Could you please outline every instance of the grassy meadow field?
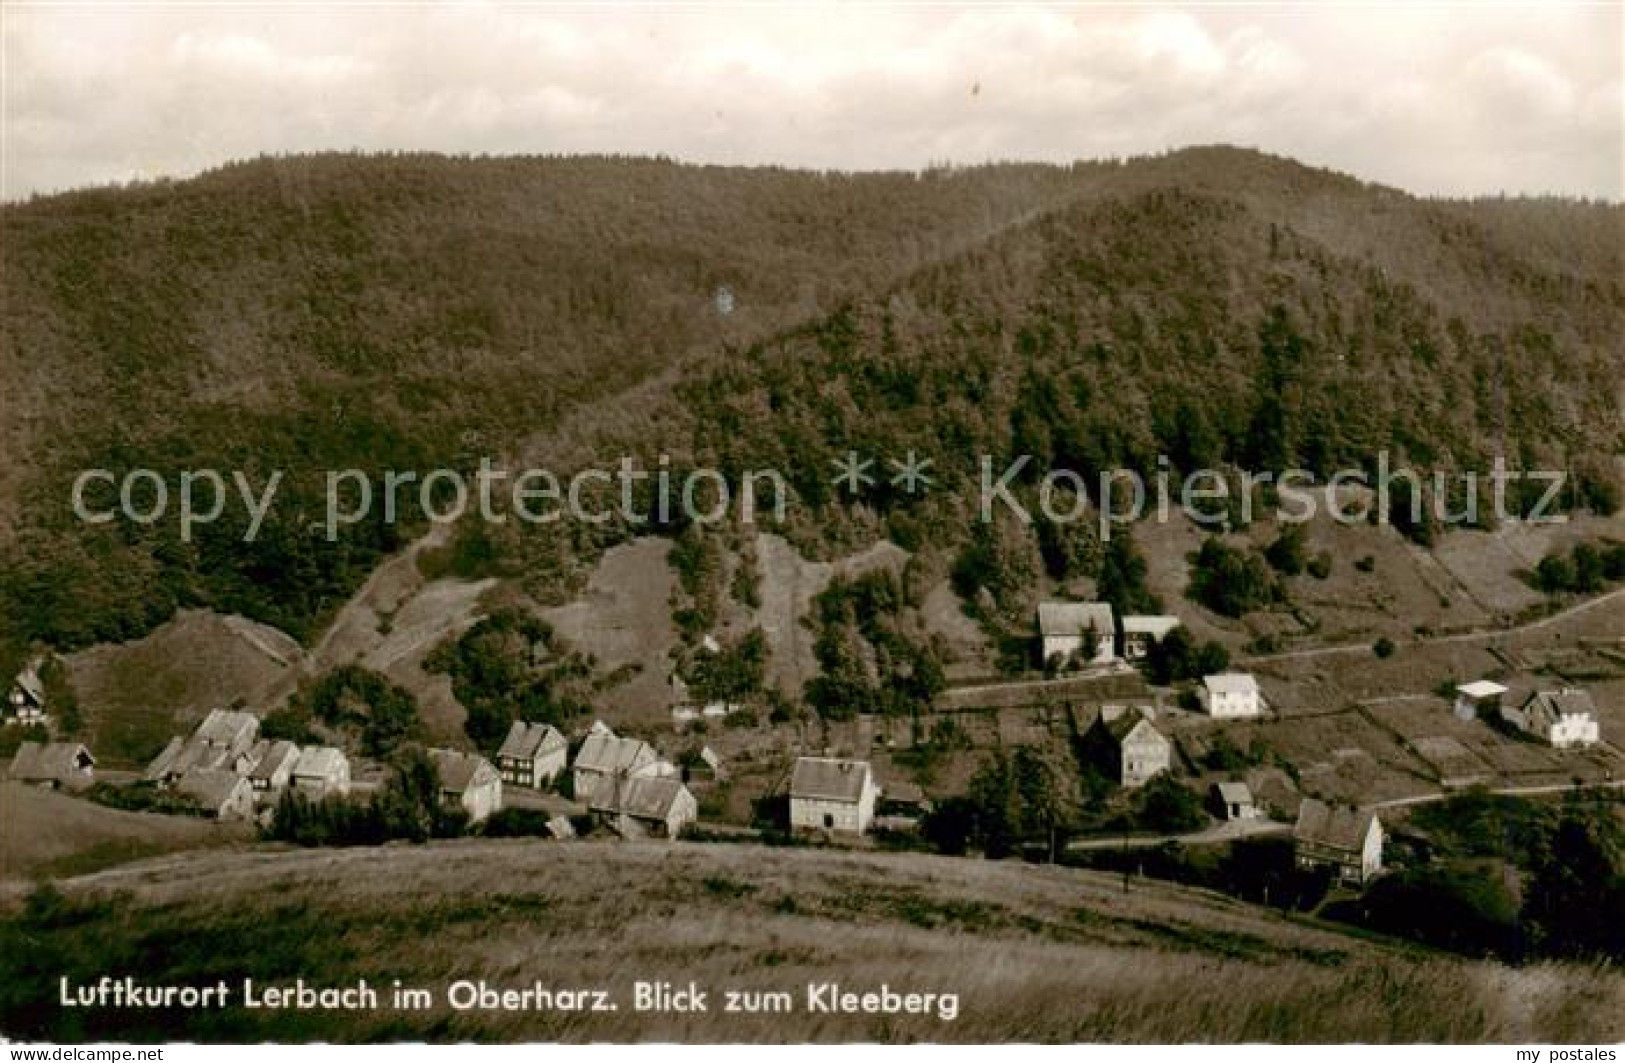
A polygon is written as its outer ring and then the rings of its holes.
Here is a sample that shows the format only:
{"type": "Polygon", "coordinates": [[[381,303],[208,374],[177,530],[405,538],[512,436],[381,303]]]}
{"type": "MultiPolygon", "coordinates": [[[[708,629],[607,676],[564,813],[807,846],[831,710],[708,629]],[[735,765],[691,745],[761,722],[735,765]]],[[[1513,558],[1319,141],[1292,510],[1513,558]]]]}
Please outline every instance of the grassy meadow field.
{"type": "Polygon", "coordinates": [[[222,1040],[739,1041],[1605,1042],[1625,1038],[1625,975],[1609,969],[1543,964],[1518,969],[1433,954],[1165,883],[1020,863],[735,846],[467,841],[369,850],[200,852],[170,855],[82,876],[9,902],[0,934],[0,1027],[11,1037],[222,1040]],[[403,983],[435,990],[435,1006],[419,1011],[198,1010],[63,1008],[56,1003],[59,977],[81,984],[128,974],[144,984],[290,984],[299,976],[310,986],[403,983]],[[499,988],[602,988],[619,1012],[452,1010],[442,990],[462,978],[499,988]],[[827,979],[847,990],[952,993],[959,996],[958,1017],[811,1013],[804,1005],[806,986],[827,979]],[[632,986],[640,979],[696,984],[710,992],[709,1011],[684,1014],[633,1011],[632,986]],[[792,1014],[722,1014],[724,990],[789,991],[792,1014]]]}

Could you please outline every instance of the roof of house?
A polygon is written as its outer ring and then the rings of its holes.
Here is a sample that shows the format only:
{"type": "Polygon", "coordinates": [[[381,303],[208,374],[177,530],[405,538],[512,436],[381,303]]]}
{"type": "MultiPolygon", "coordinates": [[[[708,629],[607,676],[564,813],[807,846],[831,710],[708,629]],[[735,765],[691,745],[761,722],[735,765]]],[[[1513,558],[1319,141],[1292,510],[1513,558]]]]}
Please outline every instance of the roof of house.
{"type": "Polygon", "coordinates": [[[259,719],[251,713],[224,709],[215,709],[210,711],[194,733],[196,739],[211,745],[234,745],[258,733],[259,719]]]}
{"type": "Polygon", "coordinates": [[[654,777],[634,777],[626,779],[618,786],[599,786],[590,804],[591,810],[626,815],[638,819],[665,820],[682,795],[688,792],[678,777],[669,776],[654,777]]]}
{"type": "Polygon", "coordinates": [[[534,759],[543,753],[568,746],[567,740],[557,729],[546,723],[529,723],[515,720],[498,752],[497,756],[519,759],[534,759]]]}
{"type": "Polygon", "coordinates": [[[36,703],[43,704],[44,700],[44,691],[43,684],[38,671],[40,663],[39,658],[28,662],[15,679],[15,685],[20,688],[36,703]]]}
{"type": "Polygon", "coordinates": [[[618,737],[607,731],[590,733],[577,753],[573,767],[577,770],[584,770],[608,774],[629,771],[655,760],[657,756],[652,747],[639,739],[618,737]]]}
{"type": "Polygon", "coordinates": [[[1362,850],[1374,813],[1344,806],[1331,806],[1312,798],[1302,800],[1293,833],[1295,841],[1356,854],[1362,850]]]}
{"type": "Polygon", "coordinates": [[[337,748],[325,746],[311,746],[301,750],[292,772],[295,777],[304,778],[331,778],[348,773],[348,761],[344,753],[337,748]]]}
{"type": "Polygon", "coordinates": [[[485,784],[501,778],[487,760],[477,755],[442,749],[431,749],[429,753],[436,767],[442,790],[453,793],[462,793],[473,787],[485,784]]]}
{"type": "Polygon", "coordinates": [[[1587,690],[1573,688],[1564,688],[1557,690],[1542,690],[1532,693],[1522,707],[1531,725],[1547,727],[1557,723],[1562,717],[1577,715],[1595,719],[1597,711],[1594,700],[1587,690]]]}
{"type": "Polygon", "coordinates": [[[1471,698],[1478,699],[1501,695],[1507,693],[1508,688],[1498,683],[1487,680],[1479,680],[1457,685],[1456,691],[1471,698]]]}
{"type": "Polygon", "coordinates": [[[94,766],[94,758],[82,744],[61,742],[43,743],[28,741],[20,744],[13,757],[9,771],[9,778],[26,781],[67,781],[77,776],[82,766],[94,766]]]}
{"type": "Polygon", "coordinates": [[[795,762],[790,785],[790,797],[795,798],[827,800],[854,803],[860,800],[871,770],[868,762],[833,758],[801,757],[795,762]]]}
{"type": "Polygon", "coordinates": [[[144,781],[157,781],[169,776],[177,776],[198,768],[222,768],[230,755],[230,746],[210,743],[195,734],[188,738],[174,737],[150,764],[143,774],[144,781]]]}
{"type": "Polygon", "coordinates": [[[217,810],[226,804],[236,793],[239,787],[248,785],[246,778],[233,771],[210,768],[193,768],[180,776],[173,785],[178,792],[193,797],[206,809],[217,810]]]}
{"type": "Polygon", "coordinates": [[[1103,713],[1100,719],[1107,733],[1120,744],[1143,725],[1152,734],[1166,743],[1166,739],[1151,721],[1151,717],[1141,709],[1136,707],[1130,707],[1115,715],[1109,716],[1103,713]]]}
{"type": "Polygon", "coordinates": [[[302,756],[301,751],[294,743],[284,740],[261,740],[248,753],[254,765],[250,772],[250,779],[270,780],[279,772],[285,769],[291,770],[302,756]]]}
{"type": "Polygon", "coordinates": [[[1222,781],[1214,784],[1214,788],[1217,792],[1221,800],[1228,804],[1252,804],[1254,799],[1250,788],[1245,782],[1227,781],[1222,781]]]}
{"type": "Polygon", "coordinates": [[[1081,603],[1059,602],[1046,602],[1038,604],[1038,622],[1041,636],[1077,636],[1087,629],[1092,629],[1102,635],[1110,635],[1115,633],[1112,608],[1109,603],[1095,602],[1081,603]]]}
{"type": "Polygon", "coordinates": [[[1204,676],[1202,682],[1210,694],[1236,696],[1257,695],[1260,688],[1255,677],[1251,673],[1226,672],[1204,676]]]}
{"type": "Polygon", "coordinates": [[[1141,615],[1137,616],[1125,615],[1122,619],[1124,634],[1146,634],[1160,639],[1182,624],[1179,617],[1170,615],[1141,615]]]}

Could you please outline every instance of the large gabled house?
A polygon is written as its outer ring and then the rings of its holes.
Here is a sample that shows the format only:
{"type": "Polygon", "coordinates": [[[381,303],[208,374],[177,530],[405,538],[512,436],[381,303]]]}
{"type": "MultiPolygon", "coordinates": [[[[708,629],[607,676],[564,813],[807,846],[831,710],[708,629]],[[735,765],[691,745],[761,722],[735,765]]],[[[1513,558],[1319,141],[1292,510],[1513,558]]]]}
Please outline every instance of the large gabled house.
{"type": "Polygon", "coordinates": [[[1362,885],[1382,871],[1384,833],[1380,820],[1373,812],[1342,806],[1331,806],[1313,798],[1305,798],[1301,803],[1293,834],[1295,858],[1298,866],[1305,869],[1326,868],[1340,881],[1362,885]]]}
{"type": "Polygon", "coordinates": [[[193,767],[173,781],[173,791],[193,798],[207,815],[223,821],[249,818],[254,814],[255,796],[252,785],[248,778],[234,770],[223,768],[193,767]]]}
{"type": "Polygon", "coordinates": [[[595,817],[624,838],[655,837],[676,838],[697,816],[697,803],[692,794],[677,776],[618,778],[599,785],[588,807],[595,817]]]}
{"type": "Polygon", "coordinates": [[[1170,769],[1172,761],[1172,744],[1154,725],[1150,716],[1143,709],[1120,706],[1105,706],[1085,737],[1094,754],[1096,763],[1123,787],[1139,787],[1159,773],[1170,769]]]}
{"type": "Polygon", "coordinates": [[[94,781],[95,759],[83,744],[72,742],[39,743],[30,741],[21,743],[14,754],[8,773],[10,779],[34,785],[58,789],[65,788],[76,789],[88,786],[94,781]]]}
{"type": "Polygon", "coordinates": [[[862,834],[867,831],[873,820],[879,789],[869,763],[865,761],[820,757],[799,757],[793,768],[789,794],[791,828],[862,834]]]}
{"type": "Polygon", "coordinates": [[[573,792],[576,800],[590,803],[601,785],[620,779],[661,774],[661,759],[652,747],[639,739],[618,737],[607,728],[595,725],[578,751],[572,767],[573,792]]]}
{"type": "Polygon", "coordinates": [[[428,752],[437,771],[441,808],[467,811],[471,823],[481,822],[502,807],[502,779],[496,768],[481,756],[443,749],[433,749],[428,752]]]}
{"type": "Polygon", "coordinates": [[[541,789],[549,785],[567,767],[568,741],[557,729],[548,724],[514,721],[496,757],[496,764],[505,783],[541,789]]]}
{"type": "Polygon", "coordinates": [[[1075,661],[1083,665],[1107,664],[1116,659],[1116,645],[1117,633],[1111,604],[1102,602],[1077,603],[1067,602],[1043,602],[1037,606],[1037,616],[1041,658],[1044,663],[1075,661]]]}
{"type": "Polygon", "coordinates": [[[1596,706],[1588,690],[1566,688],[1534,691],[1517,706],[1503,705],[1499,713],[1506,723],[1557,748],[1577,748],[1596,744],[1601,739],[1596,706]]]}
{"type": "Polygon", "coordinates": [[[193,769],[224,769],[247,775],[251,769],[250,755],[258,735],[259,719],[251,713],[224,709],[212,709],[189,738],[174,738],[149,766],[142,777],[146,781],[167,785],[193,769]]]}

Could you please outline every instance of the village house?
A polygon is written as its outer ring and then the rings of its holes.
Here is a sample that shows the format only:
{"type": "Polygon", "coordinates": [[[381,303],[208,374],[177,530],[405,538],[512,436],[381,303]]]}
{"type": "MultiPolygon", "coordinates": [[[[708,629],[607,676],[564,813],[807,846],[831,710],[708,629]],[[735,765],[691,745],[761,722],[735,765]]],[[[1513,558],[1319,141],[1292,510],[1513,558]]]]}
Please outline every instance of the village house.
{"type": "Polygon", "coordinates": [[[1493,718],[1500,714],[1502,699],[1508,691],[1507,687],[1489,680],[1478,680],[1457,686],[1453,712],[1462,721],[1472,721],[1482,716],[1493,718]]]}
{"type": "Polygon", "coordinates": [[[1205,676],[1202,681],[1203,686],[1199,694],[1204,712],[1215,718],[1255,717],[1262,714],[1264,703],[1259,685],[1255,677],[1247,673],[1228,672],[1205,676]]]}
{"type": "Polygon", "coordinates": [[[868,762],[820,757],[799,757],[795,763],[790,784],[790,824],[793,829],[809,829],[863,834],[872,823],[879,790],[868,762]]]}
{"type": "Polygon", "coordinates": [[[1305,798],[1301,803],[1293,834],[1296,863],[1303,869],[1327,868],[1342,882],[1364,884],[1381,872],[1384,838],[1381,822],[1374,813],[1344,806],[1333,807],[1312,798],[1305,798]]]}
{"type": "Polygon", "coordinates": [[[251,786],[259,800],[274,798],[289,786],[294,768],[301,755],[299,747],[288,741],[261,739],[249,750],[248,759],[253,763],[248,775],[251,786]]]}
{"type": "Polygon", "coordinates": [[[1172,759],[1172,746],[1168,739],[1158,731],[1145,711],[1138,708],[1108,705],[1103,707],[1084,739],[1092,749],[1095,762],[1122,787],[1139,787],[1159,773],[1170,770],[1172,759]]]}
{"type": "Polygon", "coordinates": [[[297,793],[312,800],[321,800],[329,796],[343,796],[349,792],[351,777],[349,761],[342,751],[334,747],[314,746],[302,749],[291,771],[291,784],[297,793]]]}
{"type": "Polygon", "coordinates": [[[207,815],[223,821],[252,817],[255,804],[253,787],[249,779],[233,770],[220,768],[194,767],[178,777],[173,784],[173,789],[178,793],[192,798],[207,815]]]}
{"type": "Polygon", "coordinates": [[[697,818],[697,802],[686,786],[675,776],[643,776],[616,780],[600,786],[588,807],[597,820],[625,838],[657,837],[675,838],[697,818]]]}
{"type": "Polygon", "coordinates": [[[13,757],[8,774],[10,779],[34,785],[55,789],[77,789],[89,786],[94,780],[95,759],[83,744],[68,742],[41,743],[28,741],[20,744],[13,757]]]}
{"type": "Polygon", "coordinates": [[[1107,664],[1115,660],[1116,629],[1112,607],[1107,603],[1043,602],[1037,608],[1042,661],[1047,664],[1054,661],[1065,662],[1075,660],[1084,665],[1107,664]]]}
{"type": "Polygon", "coordinates": [[[149,766],[142,780],[167,785],[193,769],[200,768],[231,770],[246,775],[252,767],[247,758],[258,736],[259,719],[251,713],[221,709],[211,710],[191,736],[185,739],[175,737],[149,766]]]}
{"type": "Polygon", "coordinates": [[[1565,688],[1535,691],[1517,707],[1503,705],[1500,711],[1502,719],[1508,724],[1559,749],[1584,747],[1596,744],[1601,739],[1596,706],[1588,690],[1565,688]]]}
{"type": "Polygon", "coordinates": [[[1246,783],[1237,781],[1224,781],[1213,784],[1210,790],[1210,807],[1222,821],[1235,821],[1261,818],[1262,813],[1256,803],[1250,787],[1246,783]]]}
{"type": "Polygon", "coordinates": [[[595,726],[578,751],[572,769],[575,800],[590,803],[599,786],[605,781],[657,774],[659,757],[653,748],[641,740],[617,737],[607,727],[595,726]]]}
{"type": "Polygon", "coordinates": [[[21,724],[42,724],[48,719],[44,686],[39,674],[42,660],[37,658],[28,663],[16,677],[8,693],[6,704],[5,722],[21,724]]]}
{"type": "Polygon", "coordinates": [[[1128,660],[1141,660],[1149,654],[1153,644],[1158,643],[1181,624],[1179,617],[1168,615],[1125,615],[1122,619],[1122,656],[1128,660]]]}
{"type": "Polygon", "coordinates": [[[497,754],[497,766],[505,783],[540,789],[549,786],[556,777],[566,769],[568,742],[562,733],[549,724],[515,721],[497,754]]]}
{"type": "Polygon", "coordinates": [[[467,811],[471,823],[481,822],[502,808],[502,779],[496,768],[483,757],[444,749],[429,750],[439,778],[441,808],[467,811]]]}

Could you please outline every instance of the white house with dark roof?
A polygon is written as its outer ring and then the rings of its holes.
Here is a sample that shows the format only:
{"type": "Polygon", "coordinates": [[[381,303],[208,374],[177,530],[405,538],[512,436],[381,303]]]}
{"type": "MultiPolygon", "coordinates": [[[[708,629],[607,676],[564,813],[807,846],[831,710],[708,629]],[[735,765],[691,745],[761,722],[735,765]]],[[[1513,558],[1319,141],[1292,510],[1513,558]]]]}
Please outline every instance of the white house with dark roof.
{"type": "Polygon", "coordinates": [[[505,783],[540,789],[547,787],[567,766],[568,742],[562,733],[549,724],[514,721],[496,757],[496,765],[505,783]]]}
{"type": "Polygon", "coordinates": [[[1058,657],[1064,660],[1076,658],[1084,665],[1107,664],[1116,659],[1116,629],[1113,611],[1109,603],[1044,602],[1037,605],[1038,625],[1042,660],[1047,663],[1058,657]],[[1084,652],[1092,648],[1092,654],[1084,652]]]}
{"type": "Polygon", "coordinates": [[[1295,857],[1299,866],[1306,869],[1321,867],[1331,869],[1338,880],[1362,885],[1382,871],[1384,832],[1380,821],[1374,813],[1344,806],[1331,806],[1312,798],[1305,798],[1301,804],[1293,833],[1295,857]]]}
{"type": "Polygon", "coordinates": [[[29,724],[44,723],[48,718],[44,686],[39,673],[43,663],[43,658],[35,658],[27,663],[14,679],[6,698],[4,719],[6,723],[29,724]]]}
{"type": "Polygon", "coordinates": [[[657,774],[660,757],[652,747],[639,739],[618,737],[606,727],[599,729],[596,725],[578,750],[572,769],[575,800],[590,803],[600,785],[607,781],[657,774]]]}
{"type": "Polygon", "coordinates": [[[1260,687],[1255,677],[1249,673],[1227,672],[1204,676],[1199,694],[1204,712],[1215,718],[1236,718],[1255,717],[1263,714],[1264,702],[1260,687]]]}
{"type": "Polygon", "coordinates": [[[1100,754],[1101,765],[1121,786],[1129,788],[1141,786],[1159,773],[1170,770],[1172,763],[1172,744],[1155,726],[1147,712],[1137,707],[1104,706],[1087,739],[1100,754]]]}
{"type": "Polygon", "coordinates": [[[15,751],[8,773],[10,779],[34,785],[56,789],[66,788],[76,789],[88,786],[94,781],[95,759],[83,744],[72,742],[58,742],[44,743],[25,741],[15,751]]]}
{"type": "Polygon", "coordinates": [[[1533,691],[1519,706],[1503,705],[1500,715],[1507,723],[1558,748],[1576,748],[1594,745],[1601,739],[1596,706],[1590,693],[1584,689],[1566,688],[1533,691]]]}
{"type": "Polygon", "coordinates": [[[291,784],[297,793],[313,800],[319,800],[331,796],[343,796],[349,792],[351,777],[349,761],[341,749],[325,746],[312,746],[300,750],[297,760],[291,770],[291,784]]]}
{"type": "Polygon", "coordinates": [[[251,786],[260,800],[272,799],[286,789],[290,784],[294,768],[302,752],[294,743],[284,740],[261,739],[250,749],[248,757],[252,764],[248,774],[251,786]]]}
{"type": "Polygon", "coordinates": [[[599,786],[588,807],[594,816],[621,836],[629,838],[650,837],[676,838],[697,816],[697,801],[679,777],[673,776],[642,776],[613,779],[599,786]]]}
{"type": "Polygon", "coordinates": [[[867,831],[872,821],[879,790],[869,763],[864,761],[819,757],[799,757],[795,763],[790,784],[790,824],[793,829],[810,829],[861,834],[867,831]]]}
{"type": "Polygon", "coordinates": [[[451,809],[461,808],[468,813],[471,823],[481,822],[502,807],[502,779],[497,769],[484,758],[477,755],[442,749],[431,749],[429,753],[438,775],[441,807],[451,809]]]}

